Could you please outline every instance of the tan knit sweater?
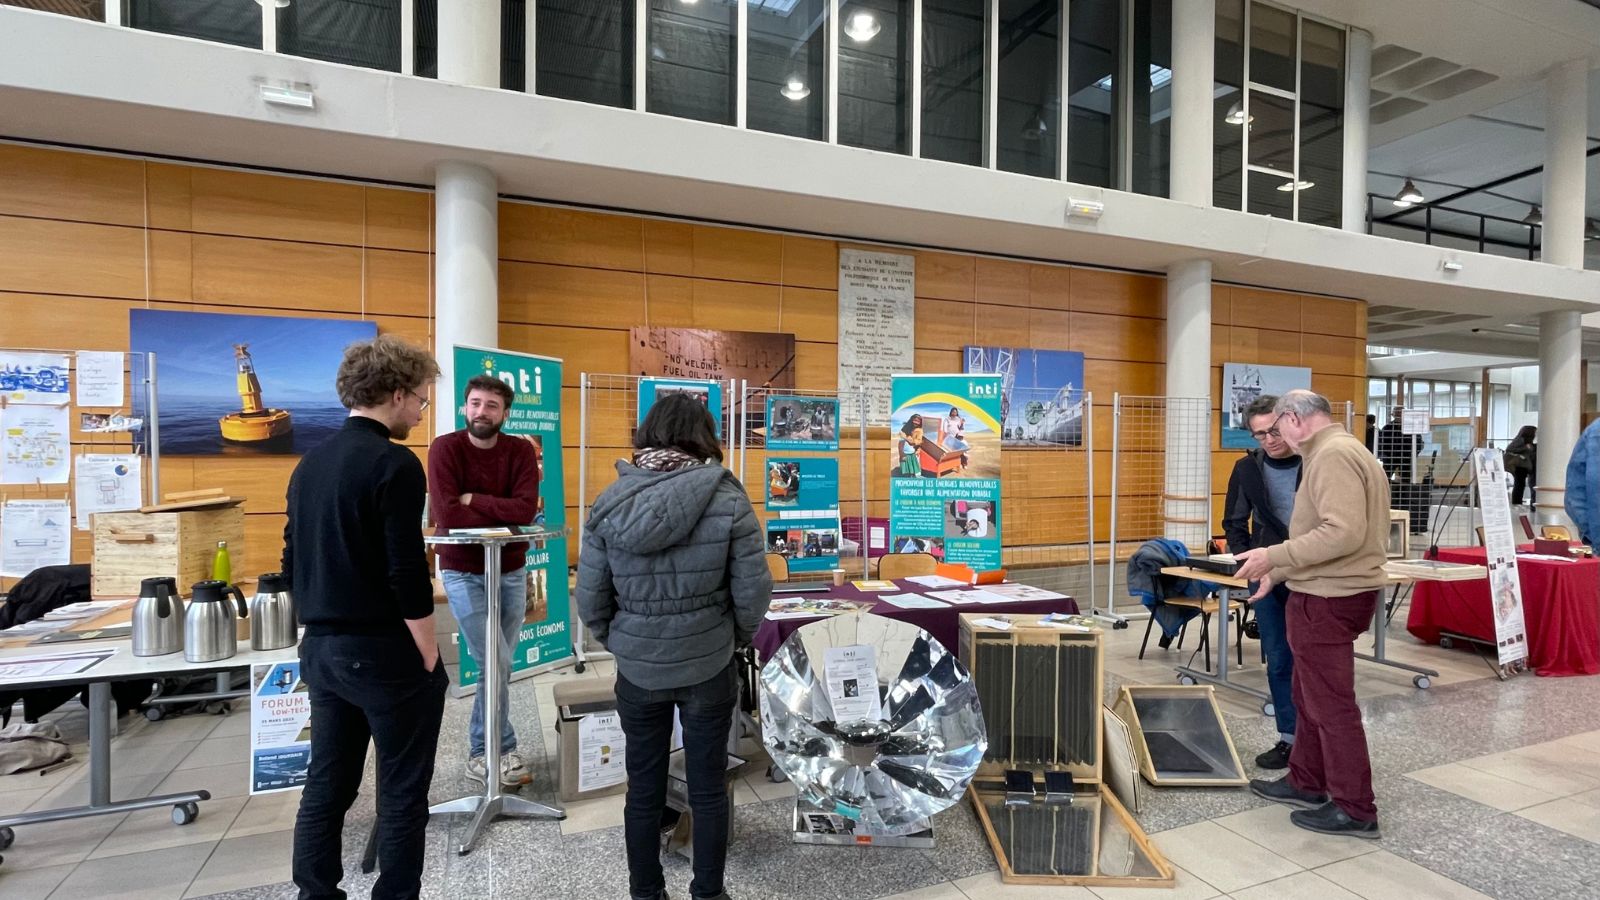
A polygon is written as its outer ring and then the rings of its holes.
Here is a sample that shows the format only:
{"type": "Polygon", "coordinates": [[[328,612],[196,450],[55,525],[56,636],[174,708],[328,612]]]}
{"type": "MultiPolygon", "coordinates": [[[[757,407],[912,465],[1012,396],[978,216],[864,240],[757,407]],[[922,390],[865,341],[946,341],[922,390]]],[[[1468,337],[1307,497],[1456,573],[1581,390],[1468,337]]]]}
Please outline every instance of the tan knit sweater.
{"type": "Polygon", "coordinates": [[[1385,471],[1370,451],[1338,424],[1317,431],[1300,449],[1303,473],[1289,527],[1290,539],[1269,549],[1268,558],[1274,567],[1273,581],[1288,584],[1292,591],[1327,597],[1342,597],[1383,588],[1389,523],[1390,493],[1385,471]]]}

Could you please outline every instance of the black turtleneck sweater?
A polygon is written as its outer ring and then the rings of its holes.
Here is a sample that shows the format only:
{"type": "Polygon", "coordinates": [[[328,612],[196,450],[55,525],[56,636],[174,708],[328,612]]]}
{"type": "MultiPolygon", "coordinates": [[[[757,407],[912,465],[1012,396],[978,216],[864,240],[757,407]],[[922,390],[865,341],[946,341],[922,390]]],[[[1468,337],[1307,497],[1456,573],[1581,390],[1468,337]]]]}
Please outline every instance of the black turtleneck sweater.
{"type": "Polygon", "coordinates": [[[339,432],[304,455],[294,471],[288,488],[282,569],[290,584],[299,617],[308,634],[407,634],[404,620],[424,618],[433,613],[433,591],[422,539],[422,519],[427,484],[420,460],[407,448],[391,441],[388,427],[373,419],[352,415],[339,432]]]}

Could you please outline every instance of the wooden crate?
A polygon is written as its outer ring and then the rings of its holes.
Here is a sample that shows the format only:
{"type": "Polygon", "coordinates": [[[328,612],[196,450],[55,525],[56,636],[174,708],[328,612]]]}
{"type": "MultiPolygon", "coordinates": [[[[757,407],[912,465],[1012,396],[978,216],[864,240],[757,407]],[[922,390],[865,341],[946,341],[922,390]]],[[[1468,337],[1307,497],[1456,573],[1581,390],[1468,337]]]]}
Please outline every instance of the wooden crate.
{"type": "Polygon", "coordinates": [[[1210,685],[1168,686],[1160,685],[1124,685],[1113,711],[1127,723],[1133,742],[1133,750],[1145,780],[1156,786],[1194,786],[1198,787],[1243,786],[1249,782],[1221,710],[1216,701],[1214,687],[1210,685]],[[1222,776],[1161,774],[1156,768],[1149,747],[1146,729],[1155,727],[1141,721],[1135,698],[1185,700],[1198,704],[1205,712],[1203,722],[1214,725],[1220,736],[1220,759],[1211,760],[1232,774],[1222,776]]]}
{"type": "Polygon", "coordinates": [[[92,595],[97,598],[136,597],[142,578],[174,577],[182,594],[188,596],[192,584],[209,579],[217,542],[226,540],[235,566],[243,559],[245,539],[243,508],[236,505],[230,507],[149,513],[133,512],[96,514],[93,519],[92,595]]]}
{"type": "Polygon", "coordinates": [[[1004,614],[961,614],[959,658],[969,669],[982,703],[990,745],[977,773],[980,778],[1001,776],[1008,769],[1069,772],[1077,782],[1097,783],[1102,780],[1102,731],[1103,648],[1101,632],[1071,630],[1041,623],[1041,615],[1008,615],[1011,629],[998,629],[981,624],[980,620],[1004,614]],[[1069,656],[1067,650],[1092,650],[1087,658],[1069,656]],[[1075,729],[1068,719],[1084,724],[1075,729]]]}
{"type": "Polygon", "coordinates": [[[1021,885],[1170,888],[1176,885],[1174,868],[1105,784],[1080,786],[1071,803],[1049,804],[1024,803],[1023,809],[1083,816],[1090,820],[1087,870],[1074,872],[1021,871],[1022,860],[1014,857],[1019,844],[1047,844],[1059,838],[1051,829],[1032,828],[1027,835],[1009,831],[1003,838],[1001,824],[995,818],[1010,815],[1006,794],[995,785],[986,786],[975,783],[968,793],[985,837],[997,860],[1001,882],[1021,885]]]}

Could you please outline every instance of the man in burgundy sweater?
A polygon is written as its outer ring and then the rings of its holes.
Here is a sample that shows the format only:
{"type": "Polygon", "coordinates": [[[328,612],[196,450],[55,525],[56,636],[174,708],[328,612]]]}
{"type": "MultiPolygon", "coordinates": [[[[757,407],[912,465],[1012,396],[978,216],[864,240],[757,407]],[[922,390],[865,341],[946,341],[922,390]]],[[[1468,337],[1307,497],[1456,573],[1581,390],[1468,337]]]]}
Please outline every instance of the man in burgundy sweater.
{"type": "MultiPolygon", "coordinates": [[[[467,383],[464,400],[467,428],[435,438],[428,455],[428,482],[432,520],[442,530],[531,524],[536,517],[539,499],[539,469],[536,449],[530,441],[500,434],[515,395],[507,384],[488,375],[477,375],[467,383]]],[[[508,688],[511,660],[525,616],[527,577],[524,567],[527,543],[509,544],[503,548],[498,617],[501,635],[499,693],[501,754],[499,776],[503,785],[513,788],[532,781],[531,774],[517,751],[517,738],[509,716],[508,688]]],[[[442,545],[437,548],[447,598],[474,659],[482,663],[487,614],[483,554],[479,547],[442,545]]],[[[481,782],[486,779],[483,693],[474,696],[469,735],[468,776],[481,782]]]]}

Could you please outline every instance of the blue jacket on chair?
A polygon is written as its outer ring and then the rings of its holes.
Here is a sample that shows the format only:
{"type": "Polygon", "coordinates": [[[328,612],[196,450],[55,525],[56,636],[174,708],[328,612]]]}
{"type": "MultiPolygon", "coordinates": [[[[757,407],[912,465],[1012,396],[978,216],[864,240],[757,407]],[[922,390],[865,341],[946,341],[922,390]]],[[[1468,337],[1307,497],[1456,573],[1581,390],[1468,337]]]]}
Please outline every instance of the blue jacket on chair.
{"type": "Polygon", "coordinates": [[[1186,545],[1180,541],[1164,538],[1147,541],[1130,558],[1127,571],[1128,592],[1150,610],[1166,636],[1175,637],[1183,624],[1200,612],[1196,608],[1168,606],[1164,601],[1166,597],[1204,597],[1216,588],[1207,582],[1164,575],[1160,573],[1161,568],[1184,565],[1189,553],[1186,545]]]}

